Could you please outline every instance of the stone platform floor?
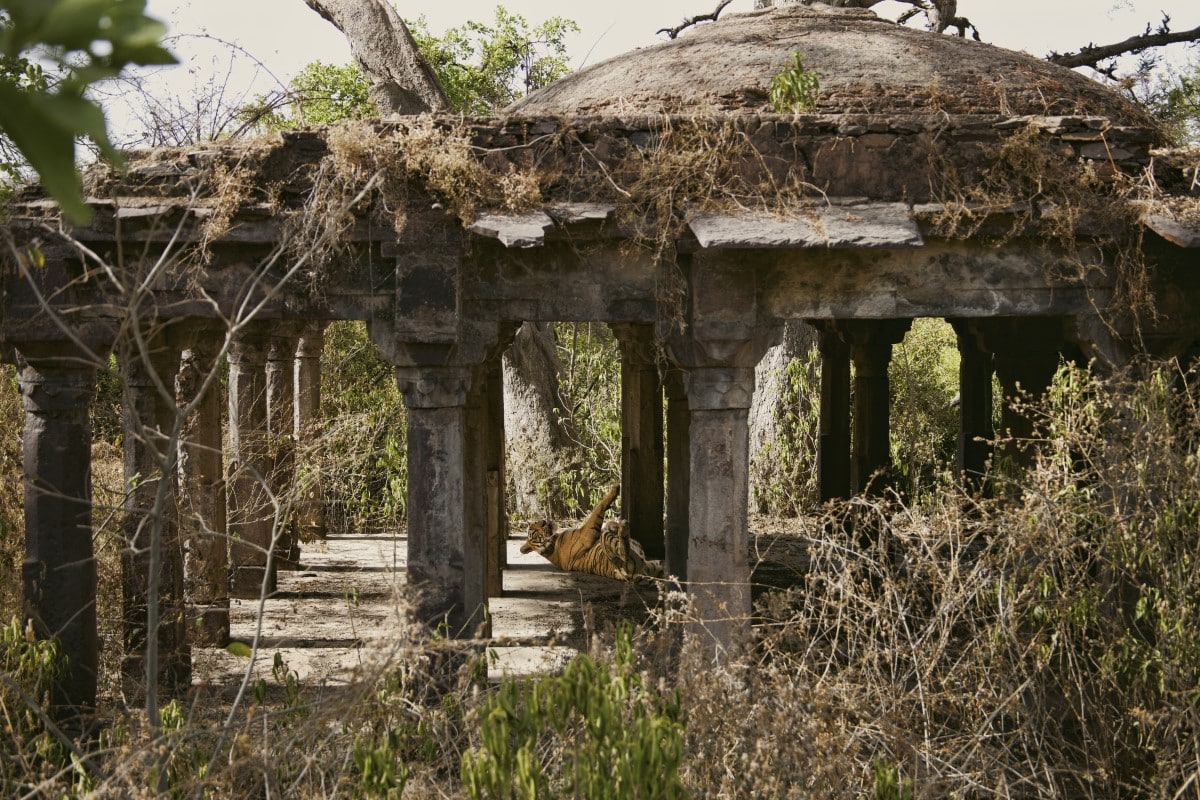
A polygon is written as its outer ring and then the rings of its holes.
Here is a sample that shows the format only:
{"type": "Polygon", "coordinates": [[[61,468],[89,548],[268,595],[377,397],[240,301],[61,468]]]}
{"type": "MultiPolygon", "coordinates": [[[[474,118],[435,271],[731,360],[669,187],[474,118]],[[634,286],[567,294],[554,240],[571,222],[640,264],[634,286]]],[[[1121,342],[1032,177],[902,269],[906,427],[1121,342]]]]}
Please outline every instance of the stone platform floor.
{"type": "MultiPolygon", "coordinates": [[[[351,534],[303,544],[299,570],[279,572],[277,592],[265,600],[231,600],[231,634],[234,641],[250,645],[258,637],[259,647],[252,666],[247,658],[216,648],[193,649],[193,681],[221,687],[239,683],[249,665],[255,677],[269,677],[277,651],[304,685],[348,685],[382,663],[401,638],[394,634],[403,627],[406,540],[403,535],[351,534]]],[[[555,671],[586,645],[588,621],[630,618],[639,622],[657,601],[658,587],[650,582],[633,586],[601,577],[560,571],[536,554],[520,554],[520,537],[508,540],[509,568],[504,571],[503,596],[491,599],[492,639],[489,645],[489,677],[495,680],[506,674],[522,675],[555,671]]]]}

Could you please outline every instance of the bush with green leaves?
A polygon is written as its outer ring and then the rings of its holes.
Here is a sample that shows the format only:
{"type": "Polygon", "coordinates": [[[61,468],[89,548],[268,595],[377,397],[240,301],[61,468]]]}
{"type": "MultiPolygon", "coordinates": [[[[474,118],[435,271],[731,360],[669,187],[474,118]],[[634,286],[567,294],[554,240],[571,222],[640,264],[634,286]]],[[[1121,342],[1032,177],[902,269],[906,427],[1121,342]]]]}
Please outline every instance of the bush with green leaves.
{"type": "Polygon", "coordinates": [[[894,347],[889,373],[892,396],[891,431],[891,452],[894,467],[904,490],[914,495],[923,491],[937,491],[953,482],[960,411],[957,406],[959,357],[956,335],[950,325],[941,319],[916,319],[902,341],[894,347]]]}
{"type": "Polygon", "coordinates": [[[769,85],[769,99],[773,110],[778,113],[798,113],[815,109],[820,89],[819,73],[805,67],[802,51],[794,51],[792,55],[792,64],[774,77],[769,85]]]}
{"type": "Polygon", "coordinates": [[[617,630],[613,664],[598,662],[584,653],[575,657],[560,675],[529,680],[505,679],[479,711],[479,743],[463,756],[461,774],[465,790],[471,799],[494,798],[529,800],[548,797],[631,798],[675,798],[687,796],[678,773],[683,759],[684,715],[678,693],[663,694],[648,686],[634,667],[631,630],[627,624],[617,630]]]}
{"type": "Polygon", "coordinates": [[[396,529],[402,525],[406,511],[406,412],[394,377],[394,368],[378,353],[361,322],[334,322],[326,329],[322,381],[322,414],[324,428],[314,447],[300,453],[298,467],[302,486],[308,474],[320,475],[330,527],[337,530],[396,529]]]}
{"type": "MultiPolygon", "coordinates": [[[[86,220],[90,213],[84,202],[75,165],[75,141],[82,136],[93,141],[104,156],[120,163],[120,156],[109,140],[104,112],[86,93],[91,84],[117,77],[128,65],[172,65],[176,59],[159,44],[167,29],[161,22],[145,16],[145,0],[0,0],[0,132],[10,140],[18,153],[38,172],[42,186],[59,201],[65,213],[76,221],[86,220]]],[[[17,171],[12,158],[6,158],[9,178],[17,171]]]]}

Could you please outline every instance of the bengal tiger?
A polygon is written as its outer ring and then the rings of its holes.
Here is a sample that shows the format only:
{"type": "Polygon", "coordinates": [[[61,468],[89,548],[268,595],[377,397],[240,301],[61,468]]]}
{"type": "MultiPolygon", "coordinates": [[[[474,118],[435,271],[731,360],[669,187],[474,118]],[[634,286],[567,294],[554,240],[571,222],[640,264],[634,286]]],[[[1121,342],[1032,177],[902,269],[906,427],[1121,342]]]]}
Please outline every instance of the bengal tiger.
{"type": "Polygon", "coordinates": [[[604,495],[578,528],[556,532],[552,521],[548,519],[536,520],[529,525],[526,541],[519,547],[522,553],[537,552],[564,571],[585,572],[624,581],[635,581],[639,576],[662,577],[661,562],[647,561],[639,544],[630,538],[625,521],[609,520],[602,525],[601,521],[619,493],[619,486],[613,485],[604,495]]]}

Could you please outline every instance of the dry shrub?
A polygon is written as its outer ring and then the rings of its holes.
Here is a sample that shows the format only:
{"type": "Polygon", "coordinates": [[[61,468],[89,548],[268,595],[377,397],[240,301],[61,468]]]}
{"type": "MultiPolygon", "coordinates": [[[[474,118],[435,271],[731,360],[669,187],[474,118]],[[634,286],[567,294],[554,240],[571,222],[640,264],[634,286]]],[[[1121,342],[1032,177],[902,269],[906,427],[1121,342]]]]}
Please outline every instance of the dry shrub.
{"type": "Polygon", "coordinates": [[[325,138],[329,151],[321,161],[312,180],[312,188],[302,208],[288,216],[285,235],[293,252],[311,259],[315,272],[332,263],[349,241],[358,214],[370,210],[373,219],[402,233],[408,223],[414,202],[422,213],[437,204],[469,225],[477,208],[522,211],[541,204],[543,177],[536,170],[521,172],[508,165],[494,169],[485,164],[471,143],[467,127],[460,122],[453,124],[425,115],[412,120],[394,124],[354,121],[329,128],[325,138]]]}
{"type": "Polygon", "coordinates": [[[1046,276],[1053,281],[1083,282],[1096,271],[1109,271],[1115,281],[1116,295],[1101,308],[1109,325],[1121,330],[1157,318],[1149,273],[1142,250],[1142,216],[1153,193],[1153,183],[1144,176],[1127,176],[1108,164],[1097,164],[1077,158],[1033,122],[1006,138],[990,152],[987,165],[978,176],[967,181],[935,152],[931,154],[939,184],[934,193],[944,207],[935,220],[937,234],[952,238],[992,237],[1001,245],[1016,237],[1035,236],[1050,246],[1057,257],[1047,259],[1046,276]],[[1006,229],[990,229],[1001,217],[1009,217],[1006,229]]]}
{"type": "Polygon", "coordinates": [[[718,671],[697,658],[679,665],[690,719],[688,773],[707,797],[859,796],[879,789],[881,764],[912,784],[916,797],[1195,797],[1197,792],[1200,661],[1200,468],[1197,399],[1168,367],[1155,367],[1140,378],[1104,381],[1065,367],[1040,411],[1045,438],[1018,498],[975,505],[950,494],[919,507],[859,499],[802,523],[810,559],[802,587],[769,595],[760,603],[755,646],[747,659],[718,671]]]}
{"type": "Polygon", "coordinates": [[[0,421],[4,425],[0,430],[0,608],[13,610],[21,607],[21,567],[24,556],[24,490],[22,460],[22,448],[24,412],[16,380],[15,368],[5,364],[0,370],[0,421]]]}

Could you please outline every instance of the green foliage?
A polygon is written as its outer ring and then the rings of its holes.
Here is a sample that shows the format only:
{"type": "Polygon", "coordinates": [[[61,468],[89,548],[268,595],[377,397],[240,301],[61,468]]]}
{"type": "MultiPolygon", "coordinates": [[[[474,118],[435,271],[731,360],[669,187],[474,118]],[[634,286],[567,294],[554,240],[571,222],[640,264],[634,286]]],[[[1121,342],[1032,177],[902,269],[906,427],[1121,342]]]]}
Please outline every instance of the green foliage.
{"type": "Polygon", "coordinates": [[[564,37],[579,30],[575,22],[559,17],[553,17],[531,28],[525,17],[496,6],[494,24],[470,20],[462,26],[449,29],[439,37],[430,32],[424,16],[407,23],[419,49],[436,74],[454,110],[472,114],[488,114],[503,108],[529,92],[548,84],[569,73],[564,37]]]}
{"type": "Polygon", "coordinates": [[[24,555],[24,519],[23,454],[22,450],[24,411],[17,384],[15,367],[3,364],[0,368],[0,608],[11,609],[20,608],[22,587],[21,566],[24,555]]]}
{"type": "Polygon", "coordinates": [[[820,88],[819,77],[817,71],[805,69],[803,55],[799,50],[793,52],[793,64],[772,79],[769,89],[769,97],[773,110],[778,113],[799,113],[816,108],[820,88]]]}
{"type": "Polygon", "coordinates": [[[558,474],[557,497],[565,500],[568,514],[584,515],[608,487],[621,481],[621,372],[619,346],[609,327],[605,323],[582,323],[560,323],[555,326],[555,337],[563,369],[559,387],[560,395],[570,408],[559,411],[573,419],[583,464],[580,471],[563,471],[558,474]],[[580,487],[591,490],[581,494],[580,487]]]}
{"type": "Polygon", "coordinates": [[[889,760],[882,758],[872,760],[871,766],[874,782],[872,800],[912,800],[914,796],[912,781],[902,777],[899,768],[889,760]]]}
{"type": "Polygon", "coordinates": [[[1200,63],[1192,63],[1186,68],[1171,75],[1162,83],[1159,95],[1152,104],[1152,109],[1165,124],[1169,134],[1177,145],[1200,144],[1200,63]]]}
{"type": "Polygon", "coordinates": [[[953,478],[959,416],[954,400],[958,392],[958,376],[959,358],[956,335],[950,325],[942,319],[917,319],[900,344],[894,348],[889,373],[892,394],[891,445],[893,464],[906,490],[914,494],[947,485],[953,478]]]}
{"type": "Polygon", "coordinates": [[[804,357],[791,359],[785,370],[783,390],[778,407],[774,409],[777,435],[765,443],[755,459],[762,466],[764,480],[758,481],[756,500],[760,512],[790,516],[799,515],[814,505],[818,494],[816,460],[820,410],[820,352],[814,346],[804,357]]]}
{"type": "Polygon", "coordinates": [[[326,426],[314,450],[300,454],[299,467],[302,484],[306,474],[319,474],[331,527],[340,530],[397,528],[402,523],[406,512],[407,461],[405,457],[406,415],[391,365],[382,358],[367,336],[365,325],[359,322],[334,322],[326,329],[322,382],[322,415],[326,426]]]}
{"type": "Polygon", "coordinates": [[[381,798],[385,800],[400,800],[410,773],[407,765],[397,759],[397,752],[402,746],[402,731],[384,731],[377,737],[358,736],[354,739],[353,760],[358,776],[357,798],[381,798]]]}
{"type": "Polygon", "coordinates": [[[582,654],[573,659],[560,676],[526,681],[507,678],[483,706],[479,729],[480,745],[464,754],[460,771],[468,797],[525,800],[547,797],[674,798],[687,796],[678,775],[683,756],[683,713],[678,693],[666,697],[644,685],[642,676],[634,669],[630,628],[626,622],[617,630],[615,659],[612,667],[582,654]],[[552,741],[560,761],[545,763],[546,742],[552,741]]]}
{"type": "Polygon", "coordinates": [[[40,780],[49,779],[70,764],[69,754],[45,724],[47,710],[50,706],[50,692],[65,666],[56,641],[36,638],[31,623],[23,624],[15,615],[0,631],[0,759],[0,794],[7,796],[21,796],[40,780]]]}
{"type": "Polygon", "coordinates": [[[308,64],[290,81],[288,95],[290,114],[281,114],[268,107],[268,101],[264,98],[258,107],[249,107],[243,110],[243,117],[258,118],[263,126],[271,130],[289,129],[308,125],[326,125],[348,120],[364,119],[377,116],[377,111],[369,96],[369,82],[357,64],[337,65],[316,61],[308,64]]]}
{"type": "Polygon", "coordinates": [[[89,137],[105,156],[119,162],[119,156],[108,139],[106,122],[101,108],[86,96],[87,89],[94,83],[116,77],[126,66],[172,64],[176,60],[158,44],[166,29],[161,23],[144,15],[145,0],[0,0],[0,58],[5,66],[0,71],[0,130],[38,173],[45,189],[60,202],[65,212],[75,220],[87,220],[89,213],[83,200],[75,168],[74,147],[76,137],[89,137]],[[48,84],[40,67],[32,67],[30,57],[50,65],[58,77],[48,84]]]}

